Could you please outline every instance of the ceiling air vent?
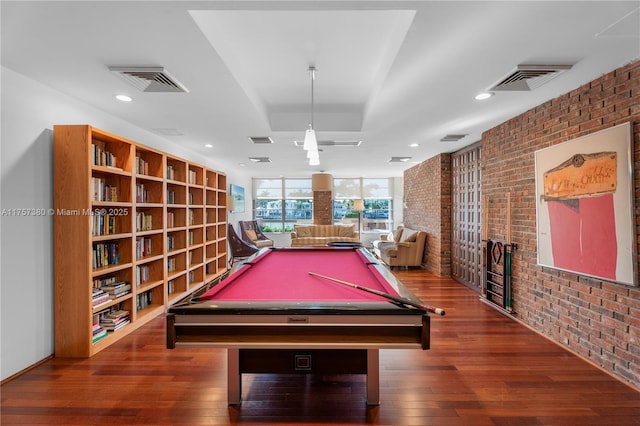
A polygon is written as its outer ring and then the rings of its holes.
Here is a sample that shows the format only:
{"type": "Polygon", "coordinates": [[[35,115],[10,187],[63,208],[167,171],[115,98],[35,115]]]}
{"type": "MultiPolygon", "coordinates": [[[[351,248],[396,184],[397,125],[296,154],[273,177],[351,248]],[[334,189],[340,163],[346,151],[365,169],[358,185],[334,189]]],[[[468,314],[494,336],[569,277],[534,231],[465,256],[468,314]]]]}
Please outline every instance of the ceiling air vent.
{"type": "Polygon", "coordinates": [[[258,137],[250,137],[249,139],[255,144],[271,144],[274,142],[273,141],[270,137],[266,136],[260,136],[258,137]]]}
{"type": "Polygon", "coordinates": [[[449,134],[440,139],[440,141],[445,142],[453,142],[458,141],[462,139],[468,135],[466,134],[449,134]]]}
{"type": "MultiPolygon", "coordinates": [[[[317,141],[318,146],[332,147],[356,147],[361,145],[362,141],[345,141],[323,140],[317,141]]],[[[300,147],[304,146],[304,141],[294,141],[295,146],[300,147]]]]}
{"type": "Polygon", "coordinates": [[[553,79],[565,71],[572,68],[572,65],[518,65],[517,68],[488,90],[491,91],[529,91],[537,88],[553,79]]]}
{"type": "Polygon", "coordinates": [[[173,128],[154,128],[153,131],[161,135],[166,136],[182,136],[185,134],[183,133],[177,129],[173,128]]]}
{"type": "Polygon", "coordinates": [[[411,160],[412,157],[391,157],[391,159],[387,162],[391,163],[400,162],[406,162],[410,160],[411,160]]]}
{"type": "Polygon", "coordinates": [[[109,70],[115,73],[142,92],[153,92],[157,93],[176,92],[188,92],[187,88],[175,79],[162,67],[133,67],[109,66],[109,70]]]}
{"type": "Polygon", "coordinates": [[[270,163],[271,161],[269,157],[249,157],[249,159],[251,162],[258,163],[270,163]]]}

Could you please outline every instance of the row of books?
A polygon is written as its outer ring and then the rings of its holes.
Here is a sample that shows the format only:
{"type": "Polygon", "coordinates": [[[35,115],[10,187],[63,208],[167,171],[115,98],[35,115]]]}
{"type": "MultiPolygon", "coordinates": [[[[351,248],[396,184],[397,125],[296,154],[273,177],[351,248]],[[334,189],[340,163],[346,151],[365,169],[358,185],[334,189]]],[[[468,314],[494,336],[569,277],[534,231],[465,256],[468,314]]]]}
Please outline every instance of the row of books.
{"type": "Polygon", "coordinates": [[[97,278],[93,280],[93,287],[98,288],[103,286],[112,285],[120,281],[119,277],[114,276],[111,276],[107,277],[97,278]]]}
{"type": "Polygon", "coordinates": [[[136,285],[139,286],[144,283],[149,281],[150,277],[150,269],[148,265],[139,265],[141,266],[136,266],[136,285]]]}
{"type": "Polygon", "coordinates": [[[189,170],[188,173],[188,183],[192,184],[196,184],[197,182],[197,174],[195,171],[191,170],[189,170]]]}
{"type": "Polygon", "coordinates": [[[151,202],[149,198],[149,192],[147,188],[146,190],[144,184],[137,184],[136,187],[136,202],[141,203],[146,203],[151,202]]]}
{"type": "Polygon", "coordinates": [[[93,236],[109,235],[116,233],[116,216],[107,214],[97,214],[92,216],[91,227],[93,236]]]}
{"type": "Polygon", "coordinates": [[[171,165],[167,165],[166,176],[167,179],[171,180],[175,180],[176,176],[175,170],[173,166],[171,165]]]}
{"type": "Polygon", "coordinates": [[[169,190],[167,192],[167,203],[170,204],[175,204],[175,191],[169,190]]]}
{"type": "Polygon", "coordinates": [[[136,300],[136,307],[138,311],[142,310],[147,307],[151,305],[152,305],[152,291],[148,291],[141,294],[137,295],[136,300]]]}
{"type": "Polygon", "coordinates": [[[92,264],[94,269],[100,268],[106,266],[119,264],[119,247],[117,242],[111,242],[107,243],[93,243],[93,260],[92,264]]]}
{"type": "Polygon", "coordinates": [[[175,245],[176,239],[174,236],[170,235],[168,236],[167,237],[167,250],[170,251],[174,250],[176,247],[175,245]]]}
{"type": "Polygon", "coordinates": [[[118,190],[117,186],[107,183],[104,178],[93,177],[91,183],[91,189],[92,197],[93,201],[109,201],[114,202],[118,201],[118,190]]]}
{"type": "Polygon", "coordinates": [[[142,212],[136,214],[136,227],[137,231],[148,231],[153,229],[152,226],[152,216],[142,212]]]}
{"type": "Polygon", "coordinates": [[[114,154],[110,152],[103,149],[96,144],[92,144],[92,151],[93,165],[99,166],[103,166],[116,167],[116,158],[114,154]]]}
{"type": "Polygon", "coordinates": [[[148,169],[149,167],[149,163],[139,156],[136,156],[135,161],[135,169],[137,174],[139,174],[148,175],[149,171],[148,169]]]}
{"type": "Polygon", "coordinates": [[[141,259],[148,256],[151,256],[152,252],[152,240],[148,237],[144,238],[139,236],[136,240],[136,259],[141,259]]]}
{"type": "Polygon", "coordinates": [[[176,270],[177,263],[175,257],[174,257],[167,259],[167,270],[168,272],[172,272],[176,270]]]}

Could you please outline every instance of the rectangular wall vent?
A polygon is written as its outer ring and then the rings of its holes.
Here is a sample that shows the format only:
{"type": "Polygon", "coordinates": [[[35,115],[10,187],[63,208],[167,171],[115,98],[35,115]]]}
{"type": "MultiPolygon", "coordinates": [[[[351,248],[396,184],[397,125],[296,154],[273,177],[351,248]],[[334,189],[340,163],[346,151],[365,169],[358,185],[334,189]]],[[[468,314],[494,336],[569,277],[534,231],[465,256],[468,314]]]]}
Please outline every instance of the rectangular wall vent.
{"type": "Polygon", "coordinates": [[[537,88],[555,78],[565,71],[571,69],[573,65],[518,65],[518,67],[488,90],[491,91],[529,91],[537,88]]]}
{"type": "Polygon", "coordinates": [[[154,92],[158,93],[173,92],[188,92],[187,88],[170,75],[163,67],[133,67],[109,66],[109,70],[119,76],[142,92],[154,92]]]}

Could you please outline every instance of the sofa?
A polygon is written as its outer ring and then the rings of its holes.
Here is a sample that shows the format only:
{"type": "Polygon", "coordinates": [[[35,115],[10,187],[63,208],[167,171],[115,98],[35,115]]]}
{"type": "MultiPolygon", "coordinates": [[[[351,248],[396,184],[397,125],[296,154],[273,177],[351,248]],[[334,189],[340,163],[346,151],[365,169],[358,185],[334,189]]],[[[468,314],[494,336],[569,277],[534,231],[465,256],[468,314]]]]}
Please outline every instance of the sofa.
{"type": "Polygon", "coordinates": [[[331,242],[352,242],[356,243],[360,242],[359,238],[359,234],[355,229],[355,225],[310,225],[294,224],[294,228],[291,234],[291,247],[314,246],[325,246],[331,242]]]}
{"type": "Polygon", "coordinates": [[[373,241],[373,249],[375,256],[381,260],[391,268],[396,267],[400,267],[421,266],[423,259],[426,242],[426,232],[403,227],[399,226],[394,232],[381,236],[380,240],[373,241]]]}

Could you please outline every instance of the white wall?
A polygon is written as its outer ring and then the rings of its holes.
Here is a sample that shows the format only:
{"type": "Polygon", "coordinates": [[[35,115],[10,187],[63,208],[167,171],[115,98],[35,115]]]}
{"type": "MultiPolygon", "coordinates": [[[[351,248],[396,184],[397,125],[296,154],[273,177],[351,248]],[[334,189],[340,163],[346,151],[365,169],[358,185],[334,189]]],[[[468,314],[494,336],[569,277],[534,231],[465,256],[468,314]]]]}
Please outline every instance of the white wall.
{"type": "Polygon", "coordinates": [[[53,208],[53,124],[88,124],[226,173],[228,183],[238,183],[250,189],[251,178],[240,174],[241,170],[227,170],[224,164],[218,164],[198,154],[85,104],[3,67],[1,71],[0,194],[0,208],[4,213],[0,218],[0,370],[2,380],[52,355],[54,351],[53,324],[53,218],[49,216],[11,216],[6,209],[30,208],[45,209],[53,208]]]}

